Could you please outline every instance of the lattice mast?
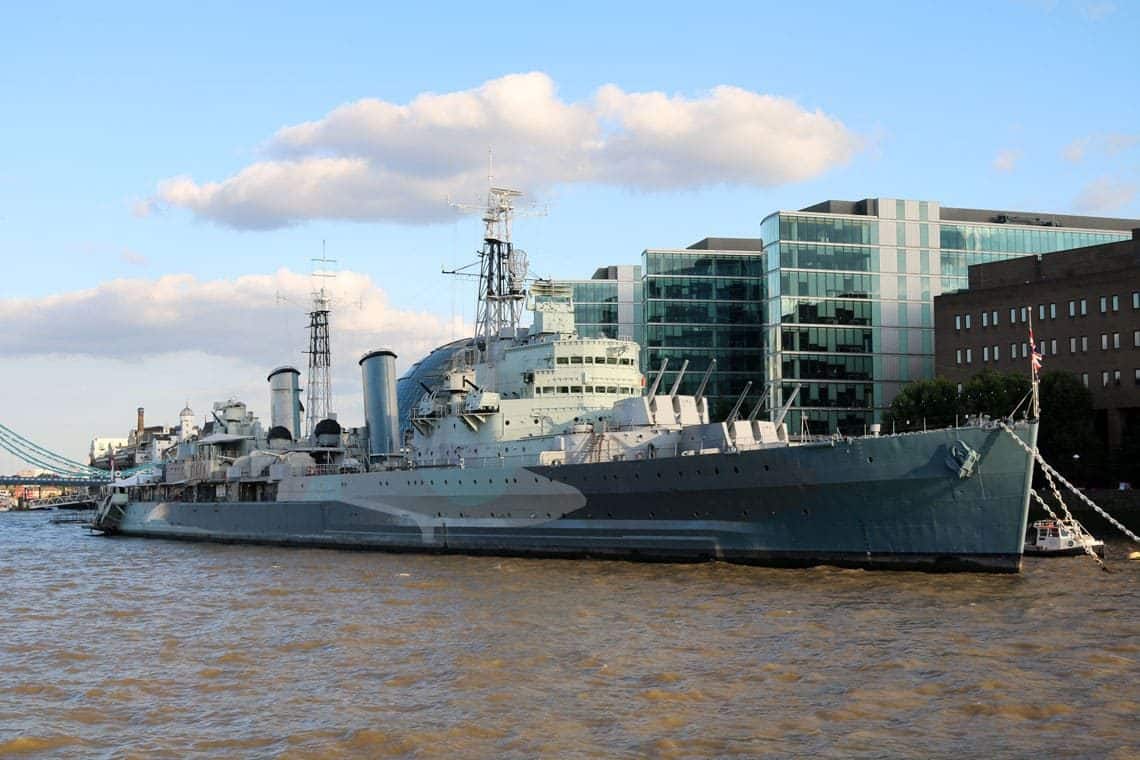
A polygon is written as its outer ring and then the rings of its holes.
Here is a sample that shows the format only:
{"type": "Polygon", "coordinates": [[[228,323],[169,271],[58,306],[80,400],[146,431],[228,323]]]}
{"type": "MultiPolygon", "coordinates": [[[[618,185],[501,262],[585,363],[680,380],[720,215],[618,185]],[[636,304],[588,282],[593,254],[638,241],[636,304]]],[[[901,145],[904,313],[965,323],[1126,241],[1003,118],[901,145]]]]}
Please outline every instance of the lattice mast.
{"type": "Polygon", "coordinates": [[[328,264],[335,264],[336,260],[327,258],[322,246],[322,257],[313,260],[314,268],[312,274],[313,286],[309,328],[308,369],[308,385],[306,393],[305,435],[311,435],[319,422],[329,417],[331,410],[331,351],[329,333],[329,318],[331,310],[331,296],[326,287],[327,280],[335,278],[335,272],[328,270],[328,264]]]}
{"type": "Polygon", "coordinates": [[[511,241],[511,223],[514,212],[514,199],[522,195],[520,191],[492,186],[488,191],[487,203],[483,218],[485,227],[483,248],[480,252],[480,277],[476,321],[476,334],[483,337],[486,347],[503,334],[508,334],[513,338],[519,325],[526,297],[527,258],[523,251],[515,249],[511,241]]]}

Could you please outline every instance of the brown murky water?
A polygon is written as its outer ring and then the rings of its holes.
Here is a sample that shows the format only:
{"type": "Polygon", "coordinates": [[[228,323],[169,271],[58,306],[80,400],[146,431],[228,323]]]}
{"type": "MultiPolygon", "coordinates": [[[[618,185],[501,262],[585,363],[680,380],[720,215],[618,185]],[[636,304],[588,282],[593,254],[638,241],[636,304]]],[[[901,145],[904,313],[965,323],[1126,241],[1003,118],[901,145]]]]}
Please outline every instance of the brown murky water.
{"type": "Polygon", "coordinates": [[[95,537],[76,527],[51,525],[43,514],[0,514],[0,757],[28,754],[55,757],[945,757],[1140,757],[1140,562],[1127,562],[1127,544],[1110,546],[1111,576],[1085,558],[1028,560],[1022,576],[935,575],[834,570],[770,570],[718,564],[688,565],[420,556],[214,545],[95,537]]]}

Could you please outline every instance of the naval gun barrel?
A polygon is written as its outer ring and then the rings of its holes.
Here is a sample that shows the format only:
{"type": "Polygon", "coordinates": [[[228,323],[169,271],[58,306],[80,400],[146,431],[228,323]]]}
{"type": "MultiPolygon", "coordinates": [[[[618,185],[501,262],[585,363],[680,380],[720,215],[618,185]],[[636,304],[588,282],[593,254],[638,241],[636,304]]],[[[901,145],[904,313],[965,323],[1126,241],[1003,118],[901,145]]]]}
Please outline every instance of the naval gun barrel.
{"type": "Polygon", "coordinates": [[[668,357],[662,359],[661,365],[657,375],[647,393],[647,397],[651,398],[655,396],[658,388],[664,375],[664,373],[668,365],[668,357]]]}
{"type": "Polygon", "coordinates": [[[738,419],[740,410],[753,384],[751,380],[746,383],[746,384],[730,413],[726,419],[726,422],[733,423],[738,419]]]}
{"type": "Polygon", "coordinates": [[[765,401],[766,401],[770,394],[771,387],[769,386],[764,392],[753,408],[748,417],[749,422],[755,421],[765,401]]]}
{"type": "Polygon", "coordinates": [[[697,404],[699,405],[704,395],[708,383],[717,365],[717,360],[715,357],[710,360],[710,363],[701,381],[694,397],[697,404]]]}
{"type": "Polygon", "coordinates": [[[669,392],[669,396],[673,398],[677,395],[682,379],[689,365],[689,360],[685,359],[682,364],[681,368],[669,392]]]}

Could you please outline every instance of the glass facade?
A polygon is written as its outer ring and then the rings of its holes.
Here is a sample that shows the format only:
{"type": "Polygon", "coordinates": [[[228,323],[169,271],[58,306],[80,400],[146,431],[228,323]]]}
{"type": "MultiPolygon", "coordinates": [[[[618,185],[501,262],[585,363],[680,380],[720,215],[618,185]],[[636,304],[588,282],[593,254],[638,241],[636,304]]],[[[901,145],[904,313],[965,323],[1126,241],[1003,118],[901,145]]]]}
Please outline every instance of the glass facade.
{"type": "Polygon", "coordinates": [[[718,367],[705,391],[713,418],[724,418],[747,383],[752,380],[752,403],[763,393],[764,370],[765,264],[758,242],[754,240],[756,250],[717,250],[702,248],[643,251],[645,336],[642,361],[643,370],[651,380],[666,357],[669,365],[661,386],[670,389],[685,359],[690,361],[679,390],[683,393],[694,394],[711,360],[716,357],[718,367]]]}
{"type": "Polygon", "coordinates": [[[635,340],[644,346],[644,324],[642,315],[643,287],[641,266],[623,266],[601,267],[590,280],[558,281],[571,287],[578,333],[583,337],[603,337],[635,340]]]}
{"type": "Polygon", "coordinates": [[[1129,232],[1028,224],[943,221],[938,202],[879,198],[859,202],[859,214],[818,211],[777,212],[763,219],[760,231],[766,263],[764,371],[775,404],[783,403],[797,384],[802,388],[787,421],[794,432],[862,434],[871,423],[879,422],[903,383],[933,376],[934,352],[933,298],[940,293],[967,288],[967,266],[995,260],[1129,239],[1129,232]]]}

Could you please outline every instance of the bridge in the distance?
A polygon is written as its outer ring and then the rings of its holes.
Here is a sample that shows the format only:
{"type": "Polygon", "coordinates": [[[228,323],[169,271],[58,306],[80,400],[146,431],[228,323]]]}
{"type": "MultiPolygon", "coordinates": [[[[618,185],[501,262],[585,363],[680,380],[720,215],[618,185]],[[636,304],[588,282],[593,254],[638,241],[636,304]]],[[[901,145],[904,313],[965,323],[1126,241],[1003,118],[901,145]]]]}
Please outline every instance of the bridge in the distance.
{"type": "Polygon", "coordinates": [[[148,465],[115,472],[92,467],[68,458],[50,450],[17,433],[5,425],[0,424],[0,448],[39,470],[38,474],[27,476],[13,475],[0,477],[0,485],[33,485],[69,488],[98,486],[110,484],[113,479],[128,476],[152,466],[148,465]]]}

